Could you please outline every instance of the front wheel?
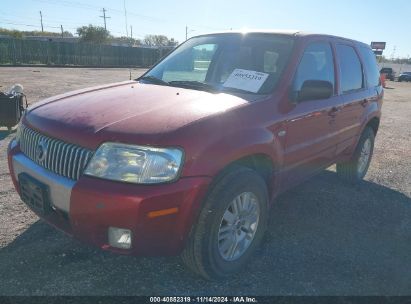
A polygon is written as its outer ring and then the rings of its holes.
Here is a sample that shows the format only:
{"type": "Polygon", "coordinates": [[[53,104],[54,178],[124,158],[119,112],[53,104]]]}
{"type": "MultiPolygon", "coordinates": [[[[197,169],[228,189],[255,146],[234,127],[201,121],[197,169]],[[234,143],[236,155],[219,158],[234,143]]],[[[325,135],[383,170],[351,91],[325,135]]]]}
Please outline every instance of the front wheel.
{"type": "Polygon", "coordinates": [[[251,169],[240,167],[234,167],[225,174],[212,188],[207,197],[197,223],[182,254],[183,261],[191,270],[207,279],[220,279],[241,270],[251,257],[260,243],[266,227],[267,219],[268,196],[266,183],[261,176],[251,169]]]}
{"type": "Polygon", "coordinates": [[[375,136],[374,131],[370,127],[366,127],[363,132],[357,145],[353,155],[351,159],[347,162],[341,163],[337,163],[337,174],[346,181],[354,183],[358,182],[363,179],[367,172],[370,164],[373,153],[374,147],[375,136]]]}

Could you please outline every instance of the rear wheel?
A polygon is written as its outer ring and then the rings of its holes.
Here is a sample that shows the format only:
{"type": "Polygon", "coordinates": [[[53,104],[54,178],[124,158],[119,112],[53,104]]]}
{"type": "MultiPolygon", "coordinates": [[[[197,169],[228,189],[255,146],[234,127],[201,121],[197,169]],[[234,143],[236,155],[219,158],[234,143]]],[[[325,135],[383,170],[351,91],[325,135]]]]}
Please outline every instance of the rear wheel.
{"type": "Polygon", "coordinates": [[[252,256],[260,243],[266,227],[268,199],[267,187],[261,176],[251,169],[240,167],[235,167],[227,172],[213,187],[208,194],[197,224],[194,229],[186,247],[182,254],[183,261],[191,270],[207,279],[218,279],[223,278],[240,270],[252,256]]]}
{"type": "Polygon", "coordinates": [[[358,182],[363,179],[367,172],[370,164],[373,152],[375,136],[374,131],[370,127],[366,127],[362,134],[352,157],[348,162],[341,163],[337,163],[337,174],[342,178],[347,181],[354,183],[358,182]]]}

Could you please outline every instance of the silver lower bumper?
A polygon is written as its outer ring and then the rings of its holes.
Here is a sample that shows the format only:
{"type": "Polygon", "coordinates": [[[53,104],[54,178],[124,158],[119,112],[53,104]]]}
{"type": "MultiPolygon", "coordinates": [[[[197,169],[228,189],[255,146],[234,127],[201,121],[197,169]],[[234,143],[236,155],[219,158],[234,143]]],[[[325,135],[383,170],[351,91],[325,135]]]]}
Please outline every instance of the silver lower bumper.
{"type": "Polygon", "coordinates": [[[69,179],[56,174],[38,165],[23,154],[20,153],[13,156],[13,174],[17,180],[20,173],[25,173],[45,184],[49,187],[51,203],[55,207],[68,213],[70,208],[70,201],[72,189],[75,185],[75,181],[69,179]]]}

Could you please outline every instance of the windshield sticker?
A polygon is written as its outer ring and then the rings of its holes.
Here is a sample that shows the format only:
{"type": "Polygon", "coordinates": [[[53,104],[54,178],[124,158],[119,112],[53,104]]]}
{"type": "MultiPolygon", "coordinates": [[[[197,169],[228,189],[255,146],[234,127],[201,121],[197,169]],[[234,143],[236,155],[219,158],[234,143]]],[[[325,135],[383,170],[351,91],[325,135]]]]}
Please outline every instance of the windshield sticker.
{"type": "Polygon", "coordinates": [[[228,78],[223,85],[225,87],[235,88],[255,93],[257,93],[260,89],[266,80],[269,74],[250,70],[239,69],[235,69],[228,78]]]}

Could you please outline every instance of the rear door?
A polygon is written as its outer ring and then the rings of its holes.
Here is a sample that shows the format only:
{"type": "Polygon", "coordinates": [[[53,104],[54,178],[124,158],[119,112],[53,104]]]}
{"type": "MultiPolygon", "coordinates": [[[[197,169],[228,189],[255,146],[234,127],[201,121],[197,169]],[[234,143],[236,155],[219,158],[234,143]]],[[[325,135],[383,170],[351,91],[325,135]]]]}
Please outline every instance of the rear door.
{"type": "Polygon", "coordinates": [[[364,67],[360,59],[358,51],[352,43],[336,43],[336,51],[338,66],[340,83],[339,88],[343,103],[336,118],[336,128],[338,135],[337,155],[354,144],[361,129],[361,124],[365,109],[373,97],[368,89],[364,71],[364,67]]]}

